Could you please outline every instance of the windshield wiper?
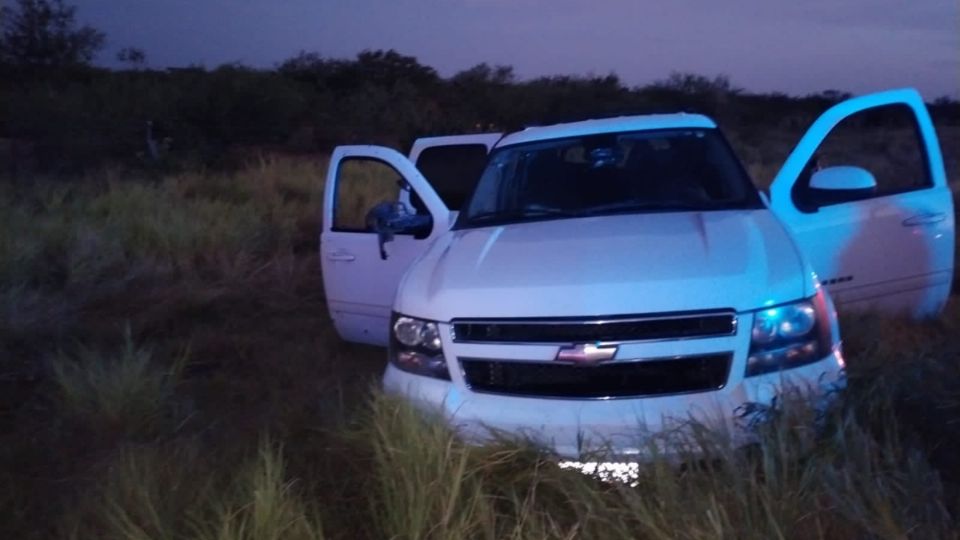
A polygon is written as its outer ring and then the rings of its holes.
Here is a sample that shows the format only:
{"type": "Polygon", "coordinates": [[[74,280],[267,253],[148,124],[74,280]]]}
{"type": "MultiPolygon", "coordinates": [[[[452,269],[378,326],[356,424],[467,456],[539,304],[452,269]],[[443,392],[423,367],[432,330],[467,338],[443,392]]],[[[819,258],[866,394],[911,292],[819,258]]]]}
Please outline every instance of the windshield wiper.
{"type": "Polygon", "coordinates": [[[702,203],[686,202],[622,201],[615,203],[595,206],[586,208],[577,212],[577,216],[591,216],[649,210],[658,211],[693,211],[738,208],[739,206],[729,203],[712,203],[706,202],[702,203]]]}
{"type": "Polygon", "coordinates": [[[469,216],[468,222],[473,223],[477,223],[491,221],[507,221],[520,220],[528,218],[535,218],[555,216],[568,217],[576,215],[568,211],[552,208],[528,208],[524,209],[503,210],[482,212],[469,216]]]}
{"type": "Polygon", "coordinates": [[[468,217],[467,222],[473,224],[477,224],[489,222],[510,222],[549,217],[586,217],[625,213],[648,211],[660,212],[681,211],[696,211],[749,208],[745,201],[704,202],[660,201],[621,201],[614,203],[594,206],[574,211],[545,207],[490,211],[482,212],[468,217]]]}

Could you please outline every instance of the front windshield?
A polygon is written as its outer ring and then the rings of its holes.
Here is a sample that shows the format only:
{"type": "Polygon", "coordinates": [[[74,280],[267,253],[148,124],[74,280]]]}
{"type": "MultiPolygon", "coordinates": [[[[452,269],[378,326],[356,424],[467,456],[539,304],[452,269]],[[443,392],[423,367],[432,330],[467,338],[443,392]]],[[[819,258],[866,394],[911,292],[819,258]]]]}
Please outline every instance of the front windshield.
{"type": "Polygon", "coordinates": [[[762,207],[758,195],[729,146],[716,129],[697,128],[601,134],[513,145],[496,150],[492,155],[468,205],[459,217],[458,228],[473,227],[516,222],[627,213],[755,208],[762,207]]]}

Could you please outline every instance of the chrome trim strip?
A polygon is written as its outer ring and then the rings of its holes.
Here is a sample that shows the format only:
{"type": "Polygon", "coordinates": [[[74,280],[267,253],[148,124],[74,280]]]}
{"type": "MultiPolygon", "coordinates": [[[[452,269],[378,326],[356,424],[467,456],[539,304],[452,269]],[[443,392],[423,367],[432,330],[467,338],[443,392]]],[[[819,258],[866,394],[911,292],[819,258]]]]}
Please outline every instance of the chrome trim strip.
{"type": "MultiPolygon", "coordinates": [[[[626,340],[599,341],[591,342],[598,346],[617,346],[635,344],[658,343],[662,342],[675,341],[703,340],[728,338],[736,336],[736,321],[734,321],[734,328],[733,333],[715,334],[667,338],[642,339],[626,340]]],[[[574,345],[582,343],[584,341],[569,341],[565,342],[553,341],[549,342],[531,341],[517,342],[519,341],[477,341],[457,340],[455,336],[455,331],[451,325],[450,332],[452,341],[457,344],[472,345],[513,346],[546,346],[561,347],[574,345]]]]}
{"type": "Polygon", "coordinates": [[[515,324],[519,325],[532,324],[553,324],[557,325],[566,324],[602,324],[659,320],[687,319],[726,315],[736,317],[737,311],[724,309],[722,310],[695,312],[671,315],[666,313],[662,315],[653,314],[644,316],[625,316],[621,318],[616,316],[610,316],[610,318],[577,317],[563,318],[506,318],[502,319],[496,318],[455,318],[450,320],[450,324],[515,324]]]}
{"type": "Polygon", "coordinates": [[[496,345],[550,345],[565,346],[576,345],[584,340],[560,341],[506,341],[484,340],[470,340],[458,338],[456,334],[456,325],[463,324],[530,325],[598,325],[616,323],[646,322],[650,321],[694,319],[716,316],[731,316],[731,331],[724,333],[715,333],[699,335],[642,339],[599,341],[595,342],[596,345],[616,345],[632,343],[650,343],[666,341],[678,341],[696,339],[708,339],[735,336],[739,328],[739,316],[737,312],[732,310],[668,316],[655,316],[602,319],[572,318],[567,320],[559,319],[525,319],[521,318],[507,319],[452,319],[449,323],[449,334],[453,343],[496,345]]]}

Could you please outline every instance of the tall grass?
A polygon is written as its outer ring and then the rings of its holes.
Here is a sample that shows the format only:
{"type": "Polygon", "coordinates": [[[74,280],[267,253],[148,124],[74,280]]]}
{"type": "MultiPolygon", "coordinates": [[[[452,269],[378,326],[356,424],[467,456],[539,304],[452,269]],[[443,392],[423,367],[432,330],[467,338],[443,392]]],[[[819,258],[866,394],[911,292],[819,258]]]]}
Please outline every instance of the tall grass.
{"type": "Polygon", "coordinates": [[[245,254],[264,256],[298,247],[299,235],[308,233],[314,242],[325,164],[278,159],[262,162],[236,175],[184,173],[153,182],[118,178],[110,171],[70,185],[59,182],[42,183],[29,190],[0,196],[0,223],[4,230],[17,233],[0,236],[0,284],[27,282],[43,285],[87,284],[145,263],[167,270],[191,270],[197,263],[245,254]]]}
{"type": "Polygon", "coordinates": [[[747,538],[948,537],[954,525],[944,506],[937,475],[919,454],[904,453],[894,439],[879,440],[858,425],[852,411],[833,410],[826,433],[817,436],[782,415],[764,428],[755,447],[746,450],[730,445],[730,439],[699,426],[675,443],[689,452],[680,468],[675,461],[658,458],[640,465],[633,486],[602,482],[596,478],[561,469],[547,457],[521,444],[506,443],[492,448],[465,448],[451,432],[410,412],[407,405],[378,398],[370,428],[390,435],[375,439],[377,474],[380,481],[379,533],[407,538],[545,537],[628,538],[747,538]],[[810,445],[798,444],[800,439],[813,437],[810,445]]]}
{"type": "MultiPolygon", "coordinates": [[[[424,418],[407,403],[376,395],[361,423],[338,435],[356,459],[367,464],[362,473],[347,468],[326,470],[343,483],[355,483],[364,498],[345,515],[337,516],[338,530],[329,533],[345,538],[692,538],[953,538],[955,523],[946,509],[940,479],[919,452],[903,450],[895,439],[880,440],[859,425],[852,411],[833,410],[828,431],[815,436],[781,417],[765,427],[755,446],[746,450],[729,445],[729,438],[700,429],[693,438],[680,441],[691,452],[682,465],[661,458],[640,464],[632,486],[560,468],[553,458],[519,441],[504,441],[485,447],[466,446],[444,423],[424,418]],[[798,438],[816,438],[812,445],[796,444],[798,438]]],[[[195,440],[170,452],[149,447],[124,449],[106,470],[99,492],[82,505],[83,512],[73,515],[72,530],[79,533],[92,526],[107,538],[320,538],[323,525],[325,497],[336,496],[310,490],[311,478],[293,476],[284,466],[280,447],[261,440],[251,457],[236,462],[203,457],[195,440]]]]}
{"type": "Polygon", "coordinates": [[[317,510],[302,498],[296,482],[287,479],[281,448],[263,438],[255,455],[233,466],[200,455],[196,445],[181,444],[172,448],[133,447],[123,449],[104,472],[105,480],[62,525],[61,534],[78,538],[157,539],[194,538],[198,540],[311,540],[324,538],[317,510]]]}
{"type": "Polygon", "coordinates": [[[728,435],[695,425],[650,443],[681,448],[681,459],[655,458],[636,466],[632,482],[620,483],[562,468],[555,457],[525,441],[500,438],[485,446],[465,445],[446,423],[369,389],[384,368],[381,350],[342,343],[331,328],[323,295],[316,254],[323,163],[263,160],[236,174],[183,173],[159,179],[125,179],[108,172],[72,185],[53,181],[0,191],[0,223],[17,234],[0,235],[0,537],[14,538],[258,539],[263,538],[956,538],[960,493],[960,463],[953,448],[960,437],[960,307],[952,305],[940,320],[921,323],[864,316],[843,320],[851,388],[824,415],[790,399],[758,428],[756,444],[742,449],[728,435]]]}

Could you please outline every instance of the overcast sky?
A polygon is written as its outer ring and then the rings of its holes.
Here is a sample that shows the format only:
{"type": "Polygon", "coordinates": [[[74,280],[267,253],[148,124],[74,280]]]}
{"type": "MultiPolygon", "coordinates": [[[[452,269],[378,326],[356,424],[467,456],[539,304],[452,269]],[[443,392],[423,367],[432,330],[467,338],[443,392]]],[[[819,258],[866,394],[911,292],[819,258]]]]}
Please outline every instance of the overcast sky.
{"type": "Polygon", "coordinates": [[[831,88],[859,92],[914,85],[929,99],[945,94],[960,98],[960,1],[956,0],[288,0],[75,0],[80,20],[107,32],[109,44],[100,61],[111,66],[116,50],[127,45],[143,48],[152,67],[181,66],[196,63],[212,67],[232,61],[266,68],[305,49],[331,57],[351,57],[363,49],[392,48],[415,57],[447,76],[481,62],[513,65],[521,78],[555,74],[617,74],[628,84],[645,84],[675,71],[728,75],[734,84],[755,91],[781,91],[797,95],[831,88]]]}

